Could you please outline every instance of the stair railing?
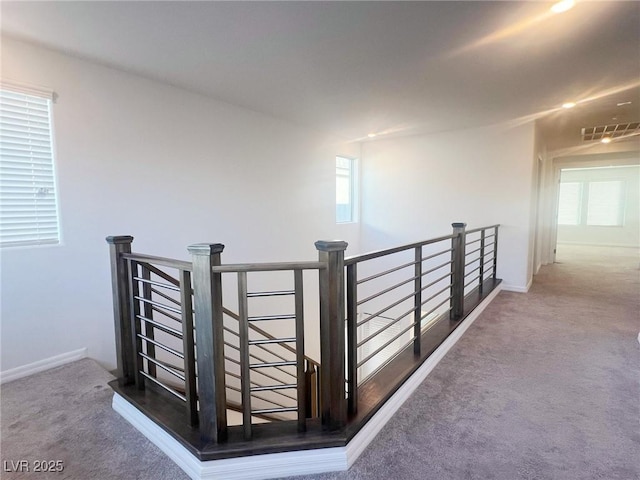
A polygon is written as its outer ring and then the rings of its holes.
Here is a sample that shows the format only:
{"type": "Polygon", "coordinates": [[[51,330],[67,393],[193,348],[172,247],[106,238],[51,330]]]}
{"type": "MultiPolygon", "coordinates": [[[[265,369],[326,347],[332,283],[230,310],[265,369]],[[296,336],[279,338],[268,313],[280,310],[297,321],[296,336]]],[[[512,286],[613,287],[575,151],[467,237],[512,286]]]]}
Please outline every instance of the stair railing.
{"type": "MultiPolygon", "coordinates": [[[[411,363],[422,361],[424,336],[438,323],[437,340],[446,336],[468,312],[466,297],[473,293],[481,299],[485,285],[489,292],[496,284],[498,225],[466,231],[466,224],[453,224],[453,234],[345,259],[346,241],[317,241],[318,262],[222,264],[223,244],[198,244],[189,246],[192,263],[131,252],[131,236],[109,237],[115,321],[118,381],[122,385],[165,391],[185,403],[187,422],[197,427],[202,443],[213,444],[228,440],[227,408],[242,412],[242,437],[250,440],[259,421],[289,420],[297,423],[298,432],[307,430],[309,418],[319,417],[322,430],[342,430],[358,414],[358,392],[361,385],[372,380],[396,358],[412,351],[411,363]],[[305,356],[304,324],[306,287],[304,272],[318,272],[320,362],[305,356]],[[282,289],[252,289],[252,277],[260,272],[286,274],[290,285],[282,289]],[[238,309],[237,314],[223,305],[223,277],[235,276],[238,309]],[[287,308],[282,300],[274,304],[280,310],[267,314],[255,308],[253,302],[270,298],[291,299],[287,308]],[[286,334],[273,335],[271,326],[278,322],[287,324],[286,334]],[[443,327],[442,318],[452,323],[443,327]]],[[[404,379],[391,378],[390,383],[400,382],[404,379]]]]}
{"type": "Polygon", "coordinates": [[[416,359],[420,357],[422,348],[421,342],[424,331],[432,326],[434,320],[447,313],[453,323],[463,319],[465,295],[475,288],[481,289],[488,272],[495,278],[498,225],[465,231],[466,223],[453,223],[453,234],[405,245],[350,257],[344,260],[346,276],[347,365],[348,415],[355,415],[358,410],[358,391],[360,384],[370,379],[401,352],[411,346],[416,359]],[[465,247],[477,244],[478,248],[465,253],[465,247]],[[495,238],[491,243],[486,243],[488,238],[495,238]],[[468,234],[472,238],[467,242],[468,234]]]}
{"type": "Polygon", "coordinates": [[[134,384],[142,391],[148,382],[185,402],[189,423],[198,426],[203,440],[216,442],[227,439],[227,409],[242,411],[245,438],[251,438],[254,419],[274,421],[290,419],[287,414],[295,414],[301,432],[306,429],[307,419],[320,416],[322,370],[320,363],[304,354],[304,293],[303,271],[319,270],[322,283],[323,271],[328,269],[326,262],[221,265],[220,256],[225,246],[218,244],[200,244],[189,247],[194,261],[188,262],[130,252],[133,236],[107,237],[111,252],[118,374],[119,382],[124,385],[134,384]],[[277,272],[289,271],[293,279],[293,288],[287,291],[247,291],[247,276],[254,272],[277,272]],[[294,298],[294,311],[270,316],[249,314],[249,301],[254,297],[287,297],[294,298]],[[224,274],[237,274],[239,314],[222,306],[222,278],[224,274]],[[289,319],[293,324],[293,335],[278,339],[259,325],[289,319]]]}

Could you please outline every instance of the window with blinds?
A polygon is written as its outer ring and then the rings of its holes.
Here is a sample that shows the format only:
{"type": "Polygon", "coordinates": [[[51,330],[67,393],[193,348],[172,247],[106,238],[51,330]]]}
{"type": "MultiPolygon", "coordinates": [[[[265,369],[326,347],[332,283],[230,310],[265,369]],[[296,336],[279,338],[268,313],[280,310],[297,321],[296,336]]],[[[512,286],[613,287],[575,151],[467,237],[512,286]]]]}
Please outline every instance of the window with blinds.
{"type": "Polygon", "coordinates": [[[587,225],[594,226],[619,226],[623,225],[623,181],[596,181],[589,183],[589,192],[587,208],[587,225]]]}
{"type": "Polygon", "coordinates": [[[52,142],[51,115],[51,96],[41,96],[7,89],[3,86],[0,90],[0,247],[52,244],[59,244],[59,232],[56,188],[52,142]]]}
{"type": "Polygon", "coordinates": [[[558,213],[558,225],[579,225],[581,221],[581,207],[583,191],[581,182],[564,182],[559,185],[560,187],[558,213]]]}

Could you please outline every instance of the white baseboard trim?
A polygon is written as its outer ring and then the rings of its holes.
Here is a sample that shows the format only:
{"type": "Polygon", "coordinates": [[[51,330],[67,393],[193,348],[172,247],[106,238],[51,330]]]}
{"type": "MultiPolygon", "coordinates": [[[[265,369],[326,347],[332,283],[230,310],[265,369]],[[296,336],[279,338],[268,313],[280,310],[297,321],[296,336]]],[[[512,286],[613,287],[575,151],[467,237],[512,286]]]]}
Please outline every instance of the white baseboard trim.
{"type": "Polygon", "coordinates": [[[112,405],[114,409],[167,455],[194,480],[259,480],[346,470],[352,465],[405,401],[409,397],[502,289],[500,284],[454,331],[380,409],[346,446],[278,453],[208,461],[200,461],[176,440],[120,395],[114,393],[112,405]]]}
{"type": "Polygon", "coordinates": [[[595,243],[573,242],[560,242],[560,241],[556,243],[559,245],[575,246],[596,247],[621,248],[629,248],[636,249],[640,248],[640,245],[634,244],[627,244],[605,243],[595,243]]]}
{"type": "Polygon", "coordinates": [[[35,362],[22,366],[0,372],[0,384],[2,384],[21,378],[25,377],[63,365],[69,363],[88,357],[88,348],[82,348],[80,349],[65,353],[35,362]]]}
{"type": "Polygon", "coordinates": [[[501,284],[502,290],[511,292],[524,293],[528,293],[532,285],[534,279],[530,279],[526,286],[511,285],[505,284],[501,284]]]}

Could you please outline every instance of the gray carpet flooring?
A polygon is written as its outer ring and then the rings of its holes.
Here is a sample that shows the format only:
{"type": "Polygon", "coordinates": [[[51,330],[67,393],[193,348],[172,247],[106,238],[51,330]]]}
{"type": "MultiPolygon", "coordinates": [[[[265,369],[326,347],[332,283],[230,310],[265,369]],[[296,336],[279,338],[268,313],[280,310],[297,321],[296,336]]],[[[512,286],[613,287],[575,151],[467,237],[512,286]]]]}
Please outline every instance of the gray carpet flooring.
{"type": "MultiPolygon", "coordinates": [[[[302,477],[297,480],[360,479],[507,479],[590,479],[629,480],[640,479],[640,346],[637,339],[640,328],[640,280],[636,250],[583,248],[559,249],[558,264],[542,268],[529,294],[501,293],[389,422],[349,471],[302,477]]],[[[131,426],[110,409],[111,392],[106,384],[112,377],[92,360],[84,360],[3,385],[1,395],[1,456],[3,461],[63,460],[64,472],[44,474],[2,472],[2,478],[101,479],[187,479],[186,475],[131,426]]]]}

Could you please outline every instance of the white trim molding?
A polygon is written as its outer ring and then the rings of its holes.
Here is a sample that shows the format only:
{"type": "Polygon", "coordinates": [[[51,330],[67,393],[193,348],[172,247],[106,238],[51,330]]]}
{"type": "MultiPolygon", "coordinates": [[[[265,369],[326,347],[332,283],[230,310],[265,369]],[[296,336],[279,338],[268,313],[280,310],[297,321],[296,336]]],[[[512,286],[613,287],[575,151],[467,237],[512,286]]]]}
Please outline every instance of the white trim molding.
{"type": "Polygon", "coordinates": [[[114,409],[167,455],[194,480],[259,480],[346,470],[352,465],[396,412],[428,375],[502,289],[499,284],[447,338],[404,384],[395,393],[345,446],[258,455],[218,460],[200,461],[175,439],[120,395],[114,393],[112,405],[114,409]]]}
{"type": "Polygon", "coordinates": [[[88,357],[88,348],[82,348],[77,350],[76,350],[48,358],[22,366],[0,372],[0,384],[2,384],[21,378],[25,377],[63,365],[69,363],[88,357]]]}
{"type": "Polygon", "coordinates": [[[533,278],[531,278],[528,282],[526,286],[512,285],[507,285],[501,284],[501,290],[506,291],[520,293],[528,293],[531,287],[533,282],[533,278]]]}

